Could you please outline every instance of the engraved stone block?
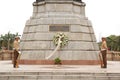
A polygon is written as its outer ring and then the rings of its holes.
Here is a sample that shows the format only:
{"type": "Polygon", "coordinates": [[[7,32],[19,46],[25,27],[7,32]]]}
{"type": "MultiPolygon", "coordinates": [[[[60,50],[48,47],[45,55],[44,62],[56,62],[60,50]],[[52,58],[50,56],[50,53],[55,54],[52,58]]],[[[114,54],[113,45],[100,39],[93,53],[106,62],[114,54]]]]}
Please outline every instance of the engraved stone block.
{"type": "Polygon", "coordinates": [[[56,4],[46,4],[46,11],[49,11],[47,12],[51,11],[50,12],[55,11],[56,11],[56,4]]]}
{"type": "Polygon", "coordinates": [[[72,60],[79,60],[77,59],[82,60],[95,60],[93,59],[97,60],[99,58],[97,57],[96,57],[98,53],[96,50],[96,52],[92,51],[81,51],[77,50],[79,51],[74,51],[72,52],[73,56],[72,54],[72,60]],[[90,59],[87,58],[88,56],[89,58],[90,59]]]}
{"type": "MultiPolygon", "coordinates": [[[[60,57],[60,52],[58,50],[54,55],[49,58],[52,60],[53,60],[58,57],[60,57]]],[[[47,50],[46,52],[45,50],[45,58],[49,56],[53,51],[54,50],[49,51],[51,50],[47,50]]]]}
{"type": "Polygon", "coordinates": [[[88,26],[88,22],[87,21],[89,20],[81,20],[80,23],[80,25],[87,26],[88,26]]]}
{"type": "Polygon", "coordinates": [[[9,78],[10,77],[4,76],[0,76],[0,80],[8,80],[9,78]]]}
{"type": "Polygon", "coordinates": [[[85,6],[81,7],[81,13],[80,14],[84,16],[85,16],[85,7],[83,7],[85,6]]]}
{"type": "Polygon", "coordinates": [[[71,59],[73,55],[72,51],[62,51],[58,54],[60,55],[60,59],[65,60],[71,60],[71,59]]]}
{"type": "Polygon", "coordinates": [[[93,42],[94,49],[97,51],[99,51],[99,47],[97,43],[96,45],[96,42],[93,42]]]}
{"type": "Polygon", "coordinates": [[[30,41],[28,42],[24,42],[23,50],[24,49],[36,50],[43,49],[49,49],[50,47],[50,42],[40,41],[36,41],[32,42],[34,41],[30,41]]]}
{"type": "Polygon", "coordinates": [[[29,28],[30,27],[25,27],[23,32],[26,33],[28,32],[29,28]]]}
{"type": "Polygon", "coordinates": [[[33,13],[39,12],[38,11],[38,10],[36,6],[33,6],[33,13]]]}
{"type": "Polygon", "coordinates": [[[88,26],[92,26],[92,25],[91,21],[86,21],[88,22],[88,26]]]}
{"type": "Polygon", "coordinates": [[[29,27],[27,32],[29,33],[33,32],[32,33],[34,32],[35,33],[36,26],[32,26],[30,27],[29,27]]]}
{"type": "Polygon", "coordinates": [[[34,36],[34,40],[52,40],[55,33],[36,33],[34,36]]]}
{"type": "Polygon", "coordinates": [[[89,27],[78,25],[71,25],[71,27],[70,31],[73,32],[81,32],[86,33],[90,33],[89,27]]]}
{"type": "Polygon", "coordinates": [[[28,59],[34,60],[45,59],[45,51],[36,51],[38,50],[34,51],[33,50],[29,51],[22,51],[22,53],[25,53],[21,55],[20,59],[25,59],[30,60],[28,59]],[[29,55],[28,56],[28,54],[29,54],[29,55]]]}
{"type": "Polygon", "coordinates": [[[53,24],[65,24],[65,19],[63,18],[54,18],[53,20],[53,24]]]}
{"type": "Polygon", "coordinates": [[[53,80],[52,76],[38,76],[38,79],[36,80],[53,80]]]}
{"type": "Polygon", "coordinates": [[[37,24],[37,20],[35,19],[33,19],[31,20],[29,25],[31,26],[35,26],[37,24]]]}
{"type": "Polygon", "coordinates": [[[38,12],[41,12],[39,13],[44,12],[45,12],[45,7],[46,6],[42,5],[38,7],[38,12]]]}
{"type": "Polygon", "coordinates": [[[27,20],[26,22],[26,26],[29,25],[30,25],[30,21],[32,20],[27,20]]]}
{"type": "Polygon", "coordinates": [[[56,4],[56,11],[59,12],[63,12],[65,7],[64,8],[64,4],[56,4]]]}
{"type": "Polygon", "coordinates": [[[73,49],[78,50],[76,49],[83,50],[94,50],[94,47],[92,43],[90,42],[81,42],[75,41],[73,42],[69,42],[68,47],[68,49],[73,49]]]}
{"type": "Polygon", "coordinates": [[[65,25],[53,25],[49,26],[49,31],[58,31],[65,32],[69,32],[69,26],[65,25]]]}
{"type": "Polygon", "coordinates": [[[22,40],[34,40],[34,37],[35,33],[25,33],[22,37],[21,41],[22,40]]]}
{"type": "Polygon", "coordinates": [[[80,24],[80,21],[82,21],[78,18],[67,18],[65,20],[67,25],[68,24],[80,24]]]}
{"type": "Polygon", "coordinates": [[[88,27],[90,32],[90,33],[94,33],[94,31],[92,27],[88,27]]]}
{"type": "Polygon", "coordinates": [[[51,18],[42,18],[36,22],[38,23],[36,24],[41,24],[46,25],[53,24],[53,19],[51,18]]]}
{"type": "Polygon", "coordinates": [[[38,13],[40,14],[36,14],[36,18],[38,19],[37,22],[38,25],[40,23],[38,22],[40,18],[47,18],[48,16],[47,12],[46,14],[44,13],[38,13]]]}
{"type": "Polygon", "coordinates": [[[79,6],[75,6],[74,4],[73,9],[73,11],[78,14],[80,14],[81,10],[80,12],[80,7],[79,6]]]}
{"type": "Polygon", "coordinates": [[[68,34],[69,40],[78,40],[91,41],[91,35],[90,34],[80,33],[70,33],[68,34]]]}
{"type": "MultiPolygon", "coordinates": [[[[73,8],[72,4],[65,4],[67,5],[63,4],[61,8],[63,8],[64,12],[72,12],[72,6],[73,8]]],[[[57,9],[57,8],[56,7],[56,9],[57,9]]]]}
{"type": "Polygon", "coordinates": [[[94,34],[91,34],[91,37],[92,41],[96,42],[96,39],[94,34]]]}
{"type": "Polygon", "coordinates": [[[36,30],[34,31],[39,32],[48,32],[49,30],[49,25],[38,25],[40,26],[36,26],[36,30]]]}

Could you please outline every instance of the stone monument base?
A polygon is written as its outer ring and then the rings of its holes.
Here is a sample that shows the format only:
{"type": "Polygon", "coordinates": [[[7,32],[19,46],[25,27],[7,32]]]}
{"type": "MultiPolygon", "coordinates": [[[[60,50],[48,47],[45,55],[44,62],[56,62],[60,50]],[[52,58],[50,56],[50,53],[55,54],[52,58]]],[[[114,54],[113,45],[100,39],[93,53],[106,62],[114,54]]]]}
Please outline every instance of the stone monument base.
{"type": "MultiPolygon", "coordinates": [[[[61,63],[62,61],[62,65],[96,65],[100,64],[100,61],[98,60],[62,60],[61,63]]],[[[19,63],[21,64],[25,64],[34,65],[32,64],[37,65],[54,65],[54,60],[19,60],[19,63]]]]}
{"type": "Polygon", "coordinates": [[[85,15],[85,5],[86,5],[83,1],[82,3],[77,1],[78,0],[43,0],[36,3],[35,1],[33,4],[33,14],[30,18],[26,23],[25,26],[21,40],[20,45],[21,52],[20,61],[21,64],[46,64],[44,65],[52,64],[50,65],[54,64],[54,59],[58,57],[62,60],[62,64],[69,65],[77,65],[81,64],[85,65],[94,64],[92,65],[99,64],[99,48],[97,42],[96,44],[96,39],[94,33],[91,22],[85,15]],[[54,55],[47,60],[46,59],[56,49],[56,45],[53,41],[55,37],[54,36],[58,33],[64,33],[67,38],[68,36],[68,40],[61,39],[64,45],[67,40],[68,44],[66,46],[62,47],[58,50],[56,51],[54,55]]]}
{"type": "Polygon", "coordinates": [[[12,66],[11,61],[0,61],[0,80],[120,80],[120,62],[116,61],[108,61],[108,68],[106,69],[102,69],[101,70],[100,65],[91,66],[91,65],[62,65],[61,66],[55,65],[19,65],[21,66],[17,69],[14,69],[12,66]]]}

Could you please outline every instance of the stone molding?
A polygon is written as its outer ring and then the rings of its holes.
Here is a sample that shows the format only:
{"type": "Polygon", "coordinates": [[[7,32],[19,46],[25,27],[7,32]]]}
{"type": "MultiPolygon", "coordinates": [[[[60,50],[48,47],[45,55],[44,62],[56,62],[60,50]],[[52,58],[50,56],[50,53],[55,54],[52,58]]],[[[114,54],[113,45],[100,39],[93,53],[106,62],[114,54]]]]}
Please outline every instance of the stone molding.
{"type": "MultiPolygon", "coordinates": [[[[62,60],[62,65],[99,65],[100,63],[100,61],[98,60],[62,60]]],[[[37,65],[54,65],[54,60],[19,60],[19,63],[21,64],[25,64],[34,65],[32,64],[37,65]]]]}
{"type": "Polygon", "coordinates": [[[38,2],[39,3],[35,2],[33,4],[33,6],[36,6],[48,3],[62,3],[60,4],[64,3],[65,5],[65,3],[72,4],[70,3],[77,5],[85,6],[86,4],[84,2],[80,2],[72,0],[45,0],[38,2]]]}

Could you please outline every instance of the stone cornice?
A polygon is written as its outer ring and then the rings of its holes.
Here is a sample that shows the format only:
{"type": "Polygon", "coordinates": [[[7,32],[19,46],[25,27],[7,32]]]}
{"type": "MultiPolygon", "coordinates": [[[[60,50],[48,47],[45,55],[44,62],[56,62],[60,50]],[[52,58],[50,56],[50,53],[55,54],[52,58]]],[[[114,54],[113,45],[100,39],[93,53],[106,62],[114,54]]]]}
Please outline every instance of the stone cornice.
{"type": "Polygon", "coordinates": [[[84,6],[87,5],[83,2],[80,2],[72,0],[43,0],[45,1],[38,2],[34,2],[33,5],[34,6],[42,5],[48,3],[57,3],[61,4],[63,3],[66,4],[64,3],[71,4],[72,4],[80,6],[84,6]]]}

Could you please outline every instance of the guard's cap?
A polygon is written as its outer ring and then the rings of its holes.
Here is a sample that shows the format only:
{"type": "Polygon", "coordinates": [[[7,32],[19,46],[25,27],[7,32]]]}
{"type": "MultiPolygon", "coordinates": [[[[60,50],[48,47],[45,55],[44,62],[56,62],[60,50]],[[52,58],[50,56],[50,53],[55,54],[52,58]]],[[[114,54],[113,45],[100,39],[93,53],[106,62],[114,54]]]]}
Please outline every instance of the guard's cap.
{"type": "Polygon", "coordinates": [[[18,36],[16,36],[15,39],[20,39],[20,37],[18,36]]]}

